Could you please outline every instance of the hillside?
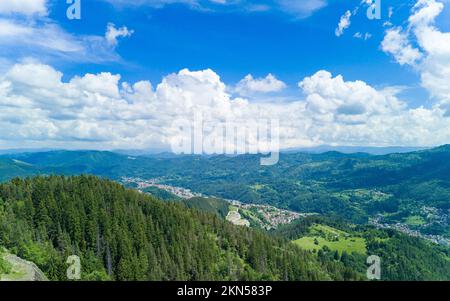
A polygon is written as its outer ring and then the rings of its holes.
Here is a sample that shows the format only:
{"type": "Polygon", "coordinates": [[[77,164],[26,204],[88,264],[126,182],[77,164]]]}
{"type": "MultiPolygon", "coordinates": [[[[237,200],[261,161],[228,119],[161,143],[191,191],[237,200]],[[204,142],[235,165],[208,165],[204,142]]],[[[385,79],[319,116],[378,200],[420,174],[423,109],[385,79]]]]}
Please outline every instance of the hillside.
{"type": "Polygon", "coordinates": [[[69,177],[52,176],[27,179],[16,179],[0,185],[0,244],[22,258],[33,262],[52,280],[66,280],[66,258],[71,255],[80,255],[82,267],[82,279],[87,280],[259,280],[267,279],[282,280],[341,280],[360,279],[362,275],[340,263],[319,260],[309,252],[303,251],[285,239],[270,236],[262,232],[231,225],[215,215],[189,209],[179,203],[162,202],[136,191],[128,190],[116,183],[90,176],[69,177]]]}
{"type": "Polygon", "coordinates": [[[283,226],[273,232],[273,235],[285,237],[304,250],[308,250],[317,256],[319,260],[332,260],[341,262],[355,270],[365,270],[363,263],[369,255],[378,255],[381,261],[382,280],[409,280],[413,281],[426,280],[450,280],[450,249],[434,245],[420,239],[410,237],[397,231],[382,229],[376,229],[370,226],[355,226],[339,219],[332,219],[320,217],[309,217],[287,225],[283,226]]]}
{"type": "MultiPolygon", "coordinates": [[[[139,177],[145,179],[156,179],[162,183],[185,188],[209,196],[235,200],[247,203],[266,204],[299,212],[311,212],[342,217],[353,223],[367,224],[369,221],[375,225],[386,226],[400,224],[398,228],[408,232],[417,231],[435,241],[442,241],[450,238],[449,214],[450,206],[450,146],[444,146],[433,149],[377,156],[362,153],[346,154],[333,151],[320,154],[304,153],[282,153],[278,164],[268,167],[259,166],[259,156],[248,155],[236,156],[161,156],[137,157],[107,152],[81,151],[77,152],[63,151],[7,155],[0,157],[10,163],[14,160],[22,162],[20,169],[16,164],[5,166],[0,172],[0,179],[7,179],[16,176],[35,174],[58,174],[75,175],[83,173],[96,175],[116,180],[126,177],[139,177]]],[[[152,191],[158,197],[171,199],[170,195],[161,191],[152,191]]]]}
{"type": "Polygon", "coordinates": [[[4,181],[15,177],[22,176],[34,175],[40,173],[39,169],[36,168],[29,164],[15,159],[5,158],[0,158],[0,181],[4,181]]]}
{"type": "Polygon", "coordinates": [[[194,208],[202,211],[216,214],[222,218],[226,217],[229,211],[229,203],[223,200],[212,198],[195,197],[190,199],[184,200],[183,203],[189,208],[194,208]]]}

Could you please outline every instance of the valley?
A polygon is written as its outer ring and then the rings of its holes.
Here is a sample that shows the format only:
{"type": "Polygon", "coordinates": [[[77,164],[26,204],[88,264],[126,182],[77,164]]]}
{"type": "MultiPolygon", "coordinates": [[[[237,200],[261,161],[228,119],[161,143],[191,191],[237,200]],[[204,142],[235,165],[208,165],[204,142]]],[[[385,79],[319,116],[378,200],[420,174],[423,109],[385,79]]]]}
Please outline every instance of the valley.
{"type": "Polygon", "coordinates": [[[0,155],[0,246],[6,247],[19,257],[36,264],[50,280],[64,279],[64,255],[77,249],[88,269],[83,280],[127,280],[131,279],[178,280],[226,279],[230,280],[293,279],[344,280],[364,279],[368,254],[382,257],[385,272],[383,280],[415,280],[450,279],[449,215],[450,203],[450,146],[408,153],[383,155],[328,153],[315,154],[299,153],[281,153],[279,165],[259,166],[259,156],[184,156],[166,155],[132,156],[110,152],[84,151],[58,151],[0,155]],[[189,265],[182,260],[186,252],[190,254],[189,265]],[[209,248],[211,252],[202,254],[203,248],[209,248]],[[195,244],[183,243],[186,237],[195,244]],[[267,272],[268,262],[275,262],[267,272]],[[295,262],[295,269],[287,268],[295,262]]]}
{"type": "MultiPolygon", "coordinates": [[[[251,226],[269,230],[277,228],[279,225],[288,224],[299,218],[314,215],[314,213],[301,213],[280,209],[273,206],[257,204],[248,204],[240,202],[236,200],[222,199],[228,203],[228,213],[225,218],[232,223],[236,225],[251,227],[251,226]]],[[[147,179],[123,177],[120,182],[127,186],[133,187],[142,192],[148,193],[148,188],[153,187],[165,191],[170,194],[167,197],[168,200],[175,200],[179,198],[187,200],[194,198],[203,198],[205,202],[208,199],[218,199],[214,196],[206,196],[200,193],[197,193],[185,188],[177,187],[161,183],[162,179],[147,179]]]]}

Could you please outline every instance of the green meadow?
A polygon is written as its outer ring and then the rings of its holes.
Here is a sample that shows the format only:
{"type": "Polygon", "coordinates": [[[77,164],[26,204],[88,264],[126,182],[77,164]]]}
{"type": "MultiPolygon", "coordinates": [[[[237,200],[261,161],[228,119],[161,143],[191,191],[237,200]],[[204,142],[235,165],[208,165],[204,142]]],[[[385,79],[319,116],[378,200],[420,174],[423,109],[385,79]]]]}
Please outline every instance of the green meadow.
{"type": "Polygon", "coordinates": [[[345,251],[348,253],[354,253],[366,254],[366,242],[364,238],[353,236],[345,232],[328,226],[315,224],[310,229],[308,235],[294,241],[294,243],[304,249],[312,251],[317,251],[326,246],[332,250],[341,254],[345,251]]]}
{"type": "Polygon", "coordinates": [[[404,222],[409,225],[412,226],[421,226],[425,224],[425,221],[423,217],[416,215],[411,215],[406,218],[404,222]]]}

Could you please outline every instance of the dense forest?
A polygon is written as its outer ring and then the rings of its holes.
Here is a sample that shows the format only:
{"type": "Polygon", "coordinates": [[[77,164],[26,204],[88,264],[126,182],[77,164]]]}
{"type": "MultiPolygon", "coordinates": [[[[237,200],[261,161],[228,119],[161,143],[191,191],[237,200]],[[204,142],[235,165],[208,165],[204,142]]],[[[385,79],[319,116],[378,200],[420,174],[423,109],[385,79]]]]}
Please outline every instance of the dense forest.
{"type": "Polygon", "coordinates": [[[366,250],[363,257],[361,254],[344,252],[339,255],[334,251],[325,246],[318,253],[319,259],[328,258],[340,259],[347,267],[351,267],[355,270],[360,271],[364,268],[360,263],[365,262],[367,255],[378,255],[381,259],[382,280],[409,280],[413,281],[424,280],[450,280],[450,248],[439,246],[429,243],[424,240],[412,237],[390,229],[384,230],[376,229],[370,226],[357,225],[353,225],[340,218],[332,217],[309,217],[297,221],[291,224],[283,226],[271,232],[274,236],[286,238],[292,240],[308,235],[309,230],[314,224],[326,225],[344,231],[350,235],[355,237],[359,237],[366,242],[366,250]]]}
{"type": "MultiPolygon", "coordinates": [[[[63,174],[67,175],[92,174],[119,181],[123,177],[140,177],[144,179],[158,178],[162,183],[187,188],[204,195],[237,200],[249,203],[267,204],[300,212],[311,212],[327,215],[340,216],[353,223],[367,224],[370,218],[381,216],[383,221],[391,224],[402,223],[412,229],[428,235],[440,235],[450,239],[450,226],[448,220],[450,210],[450,145],[437,148],[406,153],[375,156],[363,153],[345,154],[337,152],[328,152],[319,154],[305,153],[280,153],[280,163],[273,166],[259,166],[259,155],[223,156],[178,156],[172,155],[132,156],[108,152],[84,151],[54,151],[50,152],[13,154],[0,156],[0,180],[7,180],[13,177],[41,174],[63,174]]],[[[153,189],[152,193],[163,199],[169,199],[173,197],[165,192],[153,189]]]]}
{"type": "Polygon", "coordinates": [[[162,202],[142,193],[127,189],[116,183],[91,176],[52,176],[17,179],[0,185],[0,246],[6,247],[10,252],[37,264],[51,280],[66,280],[67,258],[71,255],[80,255],[82,266],[82,279],[87,280],[343,280],[362,279],[363,275],[341,261],[330,258],[320,258],[295,246],[288,239],[272,236],[260,231],[232,225],[221,219],[218,215],[186,208],[182,203],[162,202]]]}

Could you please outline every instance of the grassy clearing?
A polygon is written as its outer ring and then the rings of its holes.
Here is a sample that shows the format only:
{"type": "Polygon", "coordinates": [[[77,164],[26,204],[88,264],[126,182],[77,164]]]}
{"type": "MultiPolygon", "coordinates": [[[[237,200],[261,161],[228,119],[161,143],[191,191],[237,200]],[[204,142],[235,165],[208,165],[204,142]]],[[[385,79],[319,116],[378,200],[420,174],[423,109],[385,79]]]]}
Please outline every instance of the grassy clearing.
{"type": "Polygon", "coordinates": [[[256,184],[249,187],[256,191],[258,191],[264,188],[266,185],[262,184],[256,184]]]}
{"type": "Polygon", "coordinates": [[[414,216],[409,216],[403,221],[407,224],[411,226],[421,226],[425,224],[425,221],[423,217],[416,215],[412,215],[414,216]]]}
{"type": "Polygon", "coordinates": [[[294,243],[304,249],[313,251],[314,250],[318,251],[319,250],[326,246],[332,250],[342,254],[344,250],[348,253],[354,253],[366,254],[366,243],[364,238],[353,236],[343,231],[324,225],[313,225],[310,229],[310,233],[306,236],[294,241],[294,243]]]}

